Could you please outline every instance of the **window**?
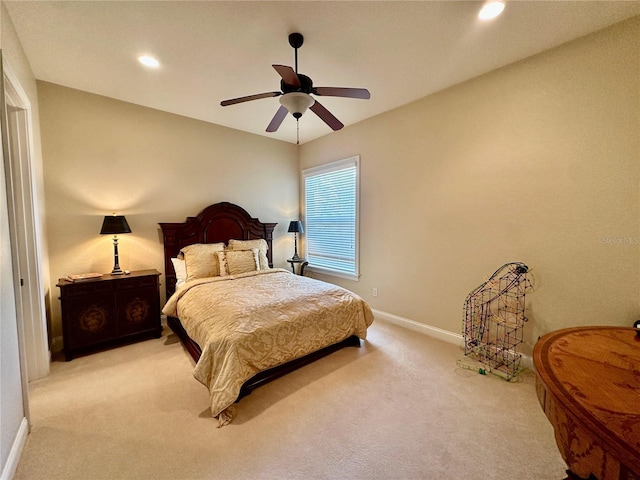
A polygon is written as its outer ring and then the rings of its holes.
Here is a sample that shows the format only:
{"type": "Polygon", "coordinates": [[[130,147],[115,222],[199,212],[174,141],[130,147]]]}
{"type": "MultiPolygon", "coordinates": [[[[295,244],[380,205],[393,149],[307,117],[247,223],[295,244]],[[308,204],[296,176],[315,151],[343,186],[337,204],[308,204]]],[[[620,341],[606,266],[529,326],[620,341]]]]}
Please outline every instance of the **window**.
{"type": "Polygon", "coordinates": [[[306,258],[309,262],[309,270],[350,279],[357,280],[359,275],[358,254],[358,239],[359,157],[354,157],[302,171],[304,181],[306,258]]]}

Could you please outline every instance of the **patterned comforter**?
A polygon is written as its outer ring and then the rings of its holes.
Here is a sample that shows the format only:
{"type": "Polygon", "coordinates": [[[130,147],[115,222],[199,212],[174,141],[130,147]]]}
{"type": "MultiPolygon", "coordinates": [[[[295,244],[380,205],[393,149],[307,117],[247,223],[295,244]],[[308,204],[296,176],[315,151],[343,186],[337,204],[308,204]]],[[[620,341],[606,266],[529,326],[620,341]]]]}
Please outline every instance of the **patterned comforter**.
{"type": "Polygon", "coordinates": [[[340,287],[309,278],[295,275],[283,269],[272,269],[229,276],[201,279],[189,283],[177,291],[168,301],[163,310],[166,315],[178,317],[190,337],[201,346],[202,354],[194,369],[194,377],[209,388],[212,415],[217,417],[221,426],[231,421],[233,414],[229,408],[235,401],[244,382],[257,373],[298,358],[354,335],[363,339],[374,318],[370,307],[358,296],[340,287]]]}

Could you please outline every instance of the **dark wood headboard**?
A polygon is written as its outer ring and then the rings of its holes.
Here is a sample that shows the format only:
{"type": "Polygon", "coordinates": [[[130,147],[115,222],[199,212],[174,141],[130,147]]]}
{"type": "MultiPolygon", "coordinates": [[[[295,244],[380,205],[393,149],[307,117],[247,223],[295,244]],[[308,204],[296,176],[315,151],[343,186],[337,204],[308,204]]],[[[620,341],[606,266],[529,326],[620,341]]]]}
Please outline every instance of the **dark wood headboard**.
{"type": "Polygon", "coordinates": [[[270,266],[273,266],[272,253],[272,243],[273,231],[277,223],[263,223],[252,217],[242,208],[234,204],[226,202],[221,202],[207,207],[195,217],[188,217],[184,223],[160,223],[163,235],[164,248],[165,282],[167,299],[174,293],[175,289],[176,278],[171,258],[175,258],[183,247],[197,243],[226,243],[231,239],[249,240],[254,239],[265,239],[268,245],[267,257],[270,266]]]}

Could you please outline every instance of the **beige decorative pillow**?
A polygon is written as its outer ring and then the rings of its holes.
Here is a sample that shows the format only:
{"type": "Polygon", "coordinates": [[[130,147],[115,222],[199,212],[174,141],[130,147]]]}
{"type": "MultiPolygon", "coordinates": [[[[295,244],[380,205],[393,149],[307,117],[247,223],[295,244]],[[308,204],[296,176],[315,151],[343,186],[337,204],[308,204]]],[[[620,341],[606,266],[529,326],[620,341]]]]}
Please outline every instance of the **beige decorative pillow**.
{"type": "Polygon", "coordinates": [[[220,267],[220,276],[231,275],[261,270],[259,269],[258,249],[254,248],[249,250],[228,250],[216,253],[220,267]]]}
{"type": "Polygon", "coordinates": [[[220,271],[216,252],[224,250],[224,243],[216,243],[214,244],[195,244],[182,248],[180,252],[184,258],[185,262],[187,276],[186,281],[189,282],[196,279],[219,276],[220,271]]]}
{"type": "Polygon", "coordinates": [[[267,256],[268,245],[265,239],[244,240],[240,240],[230,239],[228,245],[229,250],[247,250],[255,248],[260,252],[258,253],[259,263],[260,270],[264,270],[269,269],[269,264],[267,256]]]}

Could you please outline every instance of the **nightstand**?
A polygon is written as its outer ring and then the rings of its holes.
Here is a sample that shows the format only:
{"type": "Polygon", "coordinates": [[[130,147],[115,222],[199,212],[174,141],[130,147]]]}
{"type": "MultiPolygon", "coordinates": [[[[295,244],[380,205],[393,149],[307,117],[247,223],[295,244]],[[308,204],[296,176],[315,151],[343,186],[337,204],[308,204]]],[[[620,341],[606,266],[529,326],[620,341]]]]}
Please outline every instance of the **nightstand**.
{"type": "Polygon", "coordinates": [[[308,265],[308,261],[304,258],[300,258],[296,259],[291,258],[286,261],[291,265],[292,271],[295,275],[296,272],[295,265],[298,264],[300,265],[299,270],[299,275],[303,276],[305,267],[308,265]]]}
{"type": "Polygon", "coordinates": [[[98,278],[73,282],[66,279],[60,279],[57,285],[60,289],[61,296],[63,339],[66,360],[72,360],[74,356],[151,337],[160,338],[162,330],[160,312],[159,279],[160,273],[156,270],[140,270],[121,275],[106,274],[98,278]]]}

